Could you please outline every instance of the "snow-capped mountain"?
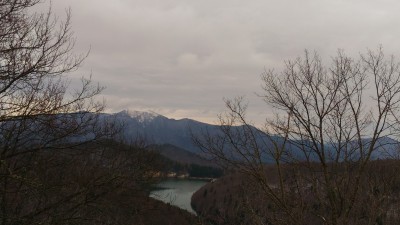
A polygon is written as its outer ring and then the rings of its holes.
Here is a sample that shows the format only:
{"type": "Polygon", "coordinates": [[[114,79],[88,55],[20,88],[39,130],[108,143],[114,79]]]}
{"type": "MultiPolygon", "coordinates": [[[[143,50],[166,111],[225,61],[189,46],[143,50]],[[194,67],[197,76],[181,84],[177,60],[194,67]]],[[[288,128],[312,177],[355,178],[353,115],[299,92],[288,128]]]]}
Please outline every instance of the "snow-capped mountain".
{"type": "Polygon", "coordinates": [[[161,115],[151,111],[150,112],[142,111],[138,111],[124,110],[122,111],[116,114],[116,115],[129,117],[136,120],[140,123],[148,123],[152,122],[155,118],[160,117],[165,117],[161,115]]]}
{"type": "Polygon", "coordinates": [[[177,120],[168,118],[159,114],[152,112],[145,112],[124,110],[109,116],[115,116],[116,120],[121,122],[124,126],[123,138],[127,141],[134,140],[138,137],[146,139],[149,144],[171,144],[194,153],[198,153],[199,149],[193,144],[190,132],[200,132],[200,130],[205,129],[215,132],[219,129],[218,126],[203,123],[189,119],[183,119],[177,120]]]}

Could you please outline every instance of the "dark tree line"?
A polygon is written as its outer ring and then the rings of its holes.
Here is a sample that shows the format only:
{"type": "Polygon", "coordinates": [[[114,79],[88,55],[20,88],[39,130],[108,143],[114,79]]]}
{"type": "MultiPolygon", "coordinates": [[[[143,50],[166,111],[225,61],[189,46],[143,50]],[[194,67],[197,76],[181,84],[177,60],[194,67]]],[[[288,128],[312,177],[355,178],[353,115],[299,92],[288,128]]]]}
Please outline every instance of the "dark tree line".
{"type": "Polygon", "coordinates": [[[160,156],[163,165],[160,171],[161,171],[167,174],[170,172],[173,172],[177,174],[177,175],[182,174],[188,174],[190,178],[191,177],[206,178],[214,178],[221,177],[223,174],[223,168],[201,165],[193,163],[187,163],[177,162],[169,159],[163,156],[160,156]]]}

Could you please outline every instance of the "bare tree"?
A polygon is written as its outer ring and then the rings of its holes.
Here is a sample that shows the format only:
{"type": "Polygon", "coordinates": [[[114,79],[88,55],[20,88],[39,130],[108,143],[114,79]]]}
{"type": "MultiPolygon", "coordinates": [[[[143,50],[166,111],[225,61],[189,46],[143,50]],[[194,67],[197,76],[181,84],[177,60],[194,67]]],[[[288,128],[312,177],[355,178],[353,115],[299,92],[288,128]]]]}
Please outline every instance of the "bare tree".
{"type": "MultiPolygon", "coordinates": [[[[81,223],[91,217],[83,214],[85,208],[93,207],[93,201],[114,190],[122,181],[122,177],[128,176],[133,172],[122,175],[112,165],[105,167],[104,155],[95,157],[101,153],[88,143],[108,137],[115,131],[115,127],[101,119],[101,113],[105,104],[94,99],[104,89],[87,78],[81,78],[81,87],[70,88],[66,75],[78,69],[88,54],[78,55],[73,53],[75,41],[70,24],[70,12],[66,13],[65,22],[58,22],[50,9],[45,13],[31,13],[31,7],[39,4],[41,0],[14,0],[10,1],[0,1],[0,220],[0,224],[62,224],[81,223]],[[79,151],[72,150],[79,146],[87,146],[79,151]]],[[[121,157],[119,153],[109,157],[107,164],[121,157]]],[[[125,164],[121,161],[120,167],[125,164]]]]}
{"type": "Polygon", "coordinates": [[[75,40],[70,26],[71,13],[67,10],[65,21],[59,22],[50,9],[45,13],[33,13],[32,7],[40,4],[42,0],[0,0],[0,225],[63,224],[137,224],[147,220],[143,216],[146,210],[152,210],[157,204],[149,200],[148,186],[156,180],[154,175],[160,170],[159,154],[148,149],[145,142],[139,138],[128,144],[123,144],[120,133],[124,128],[121,120],[115,120],[110,116],[101,113],[105,103],[96,100],[96,96],[102,91],[103,87],[92,83],[91,78],[81,78],[81,86],[71,87],[67,75],[77,70],[88,54],[74,54],[75,40]]]}
{"type": "MultiPolygon", "coordinates": [[[[267,118],[264,128],[257,128],[246,121],[246,105],[241,98],[226,101],[227,113],[220,116],[221,132],[217,135],[210,135],[205,132],[203,136],[194,138],[199,147],[225,165],[236,169],[252,178],[252,184],[257,185],[260,194],[257,199],[263,198],[265,203],[272,205],[261,217],[266,219],[257,221],[262,224],[397,224],[400,218],[386,213],[398,203],[398,175],[389,172],[398,167],[396,160],[387,167],[383,166],[386,162],[371,162],[374,157],[388,151],[392,151],[396,142],[392,139],[398,136],[398,115],[400,96],[400,73],[399,64],[393,56],[386,58],[381,48],[375,51],[369,51],[356,59],[347,56],[340,49],[329,67],[325,66],[317,53],[310,54],[307,50],[304,57],[285,62],[285,69],[279,73],[269,69],[262,76],[263,92],[260,96],[277,112],[275,118],[267,118]]],[[[255,208],[264,208],[258,204],[255,208]]]]}

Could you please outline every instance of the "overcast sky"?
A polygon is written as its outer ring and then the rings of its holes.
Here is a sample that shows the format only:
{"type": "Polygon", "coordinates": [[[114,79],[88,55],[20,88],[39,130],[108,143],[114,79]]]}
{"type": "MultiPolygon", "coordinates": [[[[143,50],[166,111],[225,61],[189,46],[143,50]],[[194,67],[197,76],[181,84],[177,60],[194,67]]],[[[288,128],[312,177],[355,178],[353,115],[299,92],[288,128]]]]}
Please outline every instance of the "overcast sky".
{"type": "Polygon", "coordinates": [[[248,115],[251,120],[258,122],[272,111],[254,94],[261,91],[260,75],[265,69],[282,67],[284,59],[292,59],[301,55],[305,49],[318,51],[325,61],[329,61],[329,57],[335,54],[338,48],[344,49],[350,55],[355,55],[369,48],[375,48],[382,44],[386,53],[400,55],[400,1],[395,0],[224,0],[53,0],[53,11],[60,16],[65,15],[65,9],[70,7],[72,11],[72,25],[77,41],[76,52],[83,52],[91,48],[90,56],[75,77],[92,73],[94,80],[107,87],[102,96],[107,100],[107,112],[117,112],[123,109],[138,110],[150,110],[177,119],[185,117],[213,123],[224,108],[223,98],[230,98],[245,95],[250,102],[248,115]]]}

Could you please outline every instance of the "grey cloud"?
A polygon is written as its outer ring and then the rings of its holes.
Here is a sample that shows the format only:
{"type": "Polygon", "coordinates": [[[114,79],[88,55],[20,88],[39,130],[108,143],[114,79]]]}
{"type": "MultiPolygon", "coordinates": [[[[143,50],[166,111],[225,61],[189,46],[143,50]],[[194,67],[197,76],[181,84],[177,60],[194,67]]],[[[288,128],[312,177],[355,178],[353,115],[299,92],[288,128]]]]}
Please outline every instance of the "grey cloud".
{"type": "Polygon", "coordinates": [[[283,60],[294,58],[302,54],[304,49],[317,50],[328,62],[330,55],[336,54],[336,48],[343,48],[351,55],[382,44],[388,53],[399,53],[400,23],[400,2],[388,0],[381,1],[365,0],[306,0],[302,1],[290,0],[255,0],[251,1],[233,0],[98,0],[53,0],[53,11],[62,17],[67,7],[72,9],[73,26],[77,39],[76,52],[85,52],[91,45],[91,53],[84,66],[76,76],[93,72],[93,79],[108,87],[104,94],[108,99],[108,111],[117,111],[124,108],[141,109],[153,109],[172,117],[184,117],[201,118],[207,121],[214,121],[217,112],[223,109],[222,98],[245,95],[252,99],[252,113],[248,114],[259,121],[266,108],[254,95],[254,91],[260,91],[259,76],[265,68],[281,68],[283,60]]]}

